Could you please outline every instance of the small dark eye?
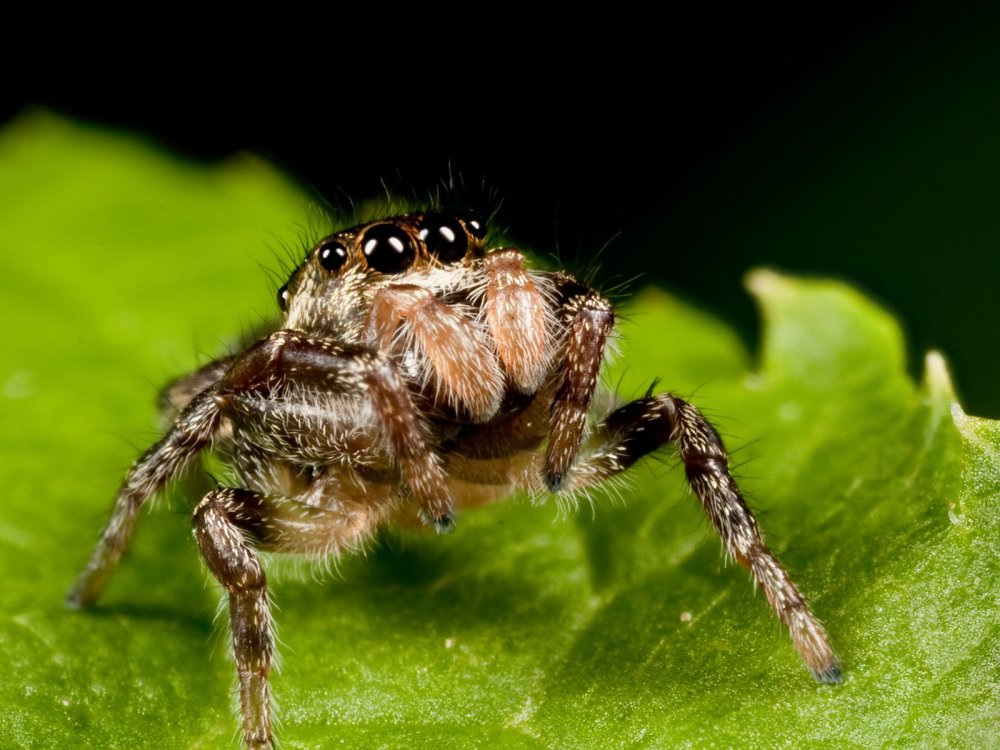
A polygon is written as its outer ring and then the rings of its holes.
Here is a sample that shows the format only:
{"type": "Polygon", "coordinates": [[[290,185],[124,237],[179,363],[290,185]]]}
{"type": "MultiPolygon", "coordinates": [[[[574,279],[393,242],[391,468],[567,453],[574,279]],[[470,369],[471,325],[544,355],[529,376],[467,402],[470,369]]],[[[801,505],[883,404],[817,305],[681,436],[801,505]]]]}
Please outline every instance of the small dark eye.
{"type": "Polygon", "coordinates": [[[341,243],[334,240],[327,240],[320,245],[317,251],[321,266],[329,271],[336,271],[343,266],[347,258],[347,250],[341,243]]]}
{"type": "Polygon", "coordinates": [[[411,265],[416,255],[415,248],[408,234],[400,228],[391,224],[378,224],[368,229],[364,234],[362,241],[362,249],[370,268],[376,271],[388,274],[401,272],[411,265]]]}
{"type": "Polygon", "coordinates": [[[429,253],[439,258],[442,262],[451,263],[461,260],[465,256],[468,246],[468,239],[464,229],[458,220],[453,217],[442,214],[426,214],[420,223],[419,238],[425,245],[429,253]]]}
{"type": "Polygon", "coordinates": [[[477,215],[469,215],[464,218],[465,224],[470,234],[478,240],[482,240],[485,236],[487,232],[487,228],[486,221],[477,215]]]}
{"type": "Polygon", "coordinates": [[[287,311],[287,305],[289,297],[288,284],[286,283],[277,291],[277,299],[279,307],[283,312],[287,311]]]}

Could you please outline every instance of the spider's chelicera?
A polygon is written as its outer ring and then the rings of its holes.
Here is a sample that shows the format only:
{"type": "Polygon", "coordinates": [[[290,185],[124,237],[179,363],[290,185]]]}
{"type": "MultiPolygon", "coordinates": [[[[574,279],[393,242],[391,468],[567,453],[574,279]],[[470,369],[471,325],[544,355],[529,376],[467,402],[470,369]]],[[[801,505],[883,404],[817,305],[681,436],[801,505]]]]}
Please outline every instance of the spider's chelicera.
{"type": "Polygon", "coordinates": [[[602,415],[590,411],[615,313],[605,298],[566,273],[529,270],[521,252],[510,248],[486,249],[482,222],[461,216],[427,212],[400,216],[337,232],[318,241],[278,293],[283,318],[278,329],[238,353],[212,362],[168,386],[163,402],[173,426],[131,466],[95,551],[71,593],[70,605],[87,606],[98,598],[129,543],[140,508],[209,447],[228,458],[239,484],[210,491],[193,511],[194,534],[203,559],[228,594],[245,743],[253,749],[273,746],[269,675],[273,650],[270,604],[258,549],[326,557],[355,549],[385,523],[427,524],[442,532],[453,529],[456,510],[502,498],[519,489],[534,493],[570,493],[602,483],[668,443],[676,443],[689,483],[733,558],[751,571],[814,677],[823,682],[838,682],[841,672],[827,635],[787,572],[769,549],[729,470],[721,437],[693,405],[671,394],[650,395],[602,415]]]}

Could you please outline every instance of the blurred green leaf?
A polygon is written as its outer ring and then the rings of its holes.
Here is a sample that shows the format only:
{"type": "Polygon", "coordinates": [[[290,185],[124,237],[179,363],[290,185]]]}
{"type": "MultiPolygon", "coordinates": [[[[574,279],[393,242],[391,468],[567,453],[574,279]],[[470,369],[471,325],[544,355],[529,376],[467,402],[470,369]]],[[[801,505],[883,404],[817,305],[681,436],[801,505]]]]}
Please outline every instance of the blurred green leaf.
{"type": "MultiPolygon", "coordinates": [[[[607,378],[622,399],[641,394],[655,376],[702,407],[728,436],[740,476],[771,540],[825,622],[845,662],[845,684],[824,688],[814,683],[744,571],[723,566],[720,547],[670,462],[647,461],[631,472],[629,485],[569,518],[522,501],[465,513],[452,536],[387,533],[368,555],[340,562],[338,575],[317,584],[308,576],[278,575],[274,587],[285,667],[274,679],[284,747],[586,748],[607,747],[996,746],[997,729],[999,424],[966,416],[955,402],[942,359],[931,354],[921,386],[908,380],[899,327],[883,310],[841,282],[795,279],[760,270],[748,279],[765,315],[763,354],[756,365],[726,326],[657,289],[645,289],[625,309],[620,354],[607,378]]],[[[286,246],[297,253],[310,201],[266,164],[245,157],[208,169],[178,161],[141,142],[32,113],[0,132],[0,247],[9,269],[1,281],[8,332],[0,377],[4,496],[0,519],[2,705],[0,747],[209,748],[232,746],[235,732],[225,634],[213,622],[220,593],[198,564],[184,502],[158,503],[98,609],[80,613],[63,609],[63,596],[89,552],[125,467],[156,434],[152,400],[158,383],[196,365],[272,313],[274,287],[260,267],[276,269],[286,246]]]]}

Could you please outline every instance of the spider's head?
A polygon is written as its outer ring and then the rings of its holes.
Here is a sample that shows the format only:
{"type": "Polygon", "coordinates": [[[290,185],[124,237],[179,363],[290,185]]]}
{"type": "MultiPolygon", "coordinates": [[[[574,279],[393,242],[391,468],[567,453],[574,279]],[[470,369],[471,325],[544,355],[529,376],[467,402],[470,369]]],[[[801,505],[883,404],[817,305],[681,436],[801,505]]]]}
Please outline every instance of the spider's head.
{"type": "Polygon", "coordinates": [[[485,225],[478,219],[443,213],[420,212],[377,221],[337,232],[323,238],[312,247],[307,256],[278,291],[278,302],[284,314],[284,327],[319,332],[347,341],[361,340],[368,310],[377,289],[392,283],[405,283],[408,274],[470,262],[484,254],[485,225]]]}

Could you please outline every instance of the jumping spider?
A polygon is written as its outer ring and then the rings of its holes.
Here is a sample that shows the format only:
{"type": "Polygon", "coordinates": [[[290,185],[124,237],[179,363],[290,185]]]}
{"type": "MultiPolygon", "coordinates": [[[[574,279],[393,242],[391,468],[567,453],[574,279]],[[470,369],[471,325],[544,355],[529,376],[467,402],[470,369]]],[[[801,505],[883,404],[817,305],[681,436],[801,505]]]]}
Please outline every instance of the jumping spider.
{"type": "Polygon", "coordinates": [[[173,427],[129,469],[97,547],[69,596],[71,606],[88,606],[98,598],[128,545],[142,504],[164,489],[200,452],[213,448],[227,458],[239,479],[237,487],[220,487],[208,493],[193,510],[194,537],[209,569],[227,591],[245,742],[251,748],[273,747],[269,675],[273,650],[270,603],[258,549],[325,557],[356,549],[384,523],[427,524],[442,532],[453,530],[456,509],[498,500],[518,489],[534,493],[568,493],[602,483],[668,443],[677,443],[688,481],[733,558],[749,569],[817,681],[839,682],[841,670],[824,629],[764,539],[727,466],[727,456],[718,433],[693,405],[671,394],[650,395],[622,406],[588,426],[588,416],[615,316],[607,300],[566,273],[531,271],[518,249],[484,247],[485,226],[474,218],[423,211],[335,232],[317,243],[279,291],[282,325],[241,352],[214,361],[168,385],[164,399],[173,427]]]}

